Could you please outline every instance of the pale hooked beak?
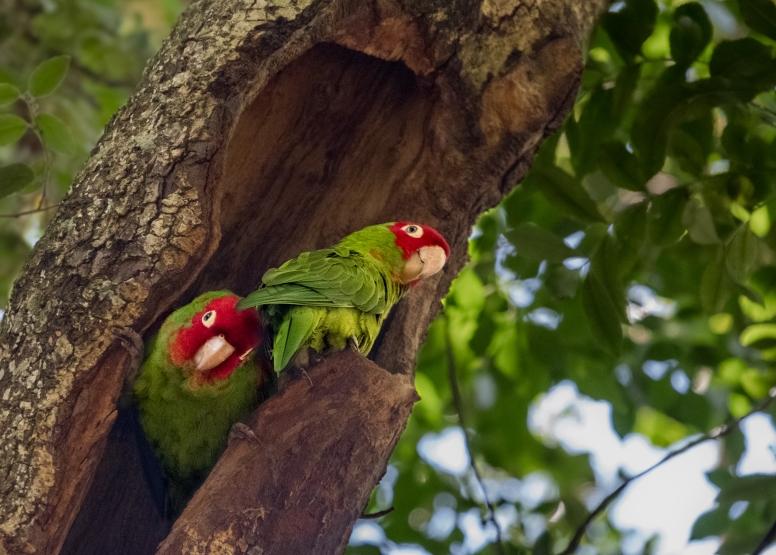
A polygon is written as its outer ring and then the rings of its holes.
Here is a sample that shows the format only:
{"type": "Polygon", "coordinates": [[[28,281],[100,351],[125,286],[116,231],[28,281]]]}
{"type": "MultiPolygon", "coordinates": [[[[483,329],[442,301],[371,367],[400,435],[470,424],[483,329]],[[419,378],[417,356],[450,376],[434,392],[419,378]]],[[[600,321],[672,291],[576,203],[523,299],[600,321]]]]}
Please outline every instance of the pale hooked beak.
{"type": "Polygon", "coordinates": [[[431,276],[439,272],[444,266],[446,262],[446,255],[444,249],[438,246],[424,246],[419,250],[419,254],[423,267],[419,277],[421,279],[431,276]]]}
{"type": "Polygon", "coordinates": [[[446,255],[444,249],[438,246],[424,246],[412,254],[409,260],[407,260],[401,272],[399,278],[402,283],[408,283],[434,275],[441,270],[446,262],[446,255]]]}
{"type": "Polygon", "coordinates": [[[194,356],[195,371],[205,371],[214,368],[223,362],[234,353],[235,349],[232,345],[228,343],[222,335],[220,335],[210,339],[204,344],[200,348],[194,356]]]}

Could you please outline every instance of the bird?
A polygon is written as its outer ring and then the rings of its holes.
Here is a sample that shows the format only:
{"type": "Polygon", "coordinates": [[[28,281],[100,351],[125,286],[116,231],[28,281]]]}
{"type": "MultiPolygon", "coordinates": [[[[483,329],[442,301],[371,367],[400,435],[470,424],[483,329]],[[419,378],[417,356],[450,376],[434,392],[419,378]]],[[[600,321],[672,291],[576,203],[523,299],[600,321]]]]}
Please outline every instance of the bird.
{"type": "Polygon", "coordinates": [[[432,276],[442,269],[450,255],[450,247],[442,235],[430,226],[409,222],[393,222],[367,227],[348,235],[332,248],[306,252],[265,273],[262,278],[262,286],[237,303],[237,310],[260,308],[274,338],[271,353],[275,373],[291,365],[304,369],[309,366],[311,354],[316,357],[344,349],[349,344],[364,356],[368,355],[390,310],[419,280],[432,276]]]}
{"type": "Polygon", "coordinates": [[[263,340],[263,328],[257,310],[235,310],[239,297],[230,291],[220,290],[202,294],[186,305],[176,310],[166,318],[157,334],[146,343],[144,360],[133,385],[133,396],[139,415],[141,427],[161,466],[167,486],[165,516],[177,516],[212,468],[225,448],[233,425],[240,422],[261,401],[260,389],[265,381],[262,364],[256,354],[263,340]]]}

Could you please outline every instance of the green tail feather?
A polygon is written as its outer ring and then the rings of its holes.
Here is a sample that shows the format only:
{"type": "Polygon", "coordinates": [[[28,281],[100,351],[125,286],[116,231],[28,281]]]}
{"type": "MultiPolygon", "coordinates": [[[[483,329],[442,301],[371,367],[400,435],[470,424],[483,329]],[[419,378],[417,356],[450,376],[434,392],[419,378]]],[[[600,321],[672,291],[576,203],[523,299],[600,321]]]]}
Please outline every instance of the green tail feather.
{"type": "Polygon", "coordinates": [[[307,308],[302,308],[292,312],[282,323],[275,338],[273,351],[274,369],[278,373],[285,368],[302,345],[306,343],[313,331],[319,324],[321,315],[319,311],[307,308]]]}

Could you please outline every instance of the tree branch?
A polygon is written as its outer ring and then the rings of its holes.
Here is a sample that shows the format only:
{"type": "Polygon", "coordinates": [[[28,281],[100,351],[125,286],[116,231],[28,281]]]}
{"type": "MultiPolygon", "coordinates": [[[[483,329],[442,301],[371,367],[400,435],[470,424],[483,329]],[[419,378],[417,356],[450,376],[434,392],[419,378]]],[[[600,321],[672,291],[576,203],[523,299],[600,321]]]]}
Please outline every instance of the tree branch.
{"type": "Polygon", "coordinates": [[[16,213],[6,214],[0,214],[0,218],[17,218],[35,213],[44,212],[59,206],[58,203],[46,207],[33,209],[16,213]]]}
{"type": "Polygon", "coordinates": [[[468,436],[462,397],[457,377],[457,371],[455,361],[455,357],[449,332],[449,321],[445,313],[443,313],[446,328],[445,335],[446,352],[448,360],[448,377],[450,384],[453,404],[459,418],[459,422],[464,434],[464,439],[465,447],[470,458],[470,466],[477,481],[483,493],[484,501],[488,510],[488,516],[485,520],[492,522],[496,531],[496,540],[495,547],[499,555],[504,555],[501,529],[495,517],[495,508],[489,498],[481,476],[474,462],[474,458],[468,436]]]}
{"type": "Polygon", "coordinates": [[[752,553],[752,555],[759,555],[767,549],[773,542],[776,537],[776,522],[775,522],[768,531],[766,535],[762,541],[752,553]]]}
{"type": "MultiPolygon", "coordinates": [[[[651,472],[677,456],[684,453],[709,440],[718,439],[728,434],[739,427],[740,423],[752,415],[766,409],[776,396],[776,386],[769,391],[768,396],[757,406],[743,416],[713,430],[680,448],[670,452],[660,461],[643,471],[627,479],[594,508],[582,524],[577,529],[568,546],[560,555],[570,555],[576,550],[585,534],[587,526],[613,502],[631,482],[651,472]]],[[[776,529],[772,529],[769,534],[776,534],[776,529]]]]}

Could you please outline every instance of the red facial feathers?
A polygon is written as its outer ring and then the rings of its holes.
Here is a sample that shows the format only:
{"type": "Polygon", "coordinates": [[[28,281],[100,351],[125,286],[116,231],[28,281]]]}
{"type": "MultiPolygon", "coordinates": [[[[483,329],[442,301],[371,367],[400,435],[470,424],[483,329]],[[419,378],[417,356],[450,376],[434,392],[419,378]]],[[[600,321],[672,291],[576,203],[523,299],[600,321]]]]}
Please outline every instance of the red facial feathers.
{"type": "Polygon", "coordinates": [[[402,249],[404,260],[409,259],[413,253],[426,246],[437,246],[443,249],[447,258],[450,256],[450,248],[448,244],[441,234],[432,227],[405,221],[406,222],[397,222],[388,228],[396,235],[396,245],[402,249]],[[415,232],[414,235],[420,235],[416,237],[405,231],[406,226],[414,226],[422,230],[422,233],[415,232]]]}
{"type": "Polygon", "coordinates": [[[203,380],[212,383],[225,379],[240,365],[251,350],[257,348],[261,342],[260,323],[258,314],[255,309],[236,311],[236,305],[239,299],[236,295],[230,295],[212,300],[204,309],[193,316],[190,325],[180,328],[170,342],[169,351],[172,362],[178,366],[191,364],[197,351],[211,338],[222,335],[226,341],[234,347],[234,353],[217,366],[204,372],[203,380]]]}

